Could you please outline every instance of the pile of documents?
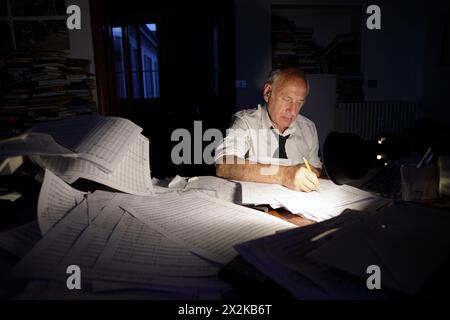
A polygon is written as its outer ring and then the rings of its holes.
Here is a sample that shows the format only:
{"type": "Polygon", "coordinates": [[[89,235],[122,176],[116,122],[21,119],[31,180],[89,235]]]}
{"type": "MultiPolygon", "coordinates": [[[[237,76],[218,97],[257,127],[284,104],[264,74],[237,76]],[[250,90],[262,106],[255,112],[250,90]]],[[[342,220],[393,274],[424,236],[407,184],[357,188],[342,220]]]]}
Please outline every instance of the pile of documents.
{"type": "Polygon", "coordinates": [[[242,189],[242,204],[265,205],[269,205],[274,209],[282,207],[294,214],[300,215],[310,220],[320,222],[336,216],[340,214],[346,209],[364,210],[371,207],[379,206],[386,200],[365,191],[346,185],[338,186],[329,180],[323,179],[319,179],[320,183],[320,187],[318,191],[308,192],[309,193],[295,191],[279,185],[271,184],[248,182],[240,182],[242,189]]]}
{"type": "Polygon", "coordinates": [[[19,136],[0,142],[0,158],[24,155],[30,156],[33,161],[42,167],[49,169],[62,179],[68,183],[72,183],[81,178],[94,181],[123,192],[139,195],[149,195],[153,194],[150,172],[149,157],[149,140],[141,134],[142,129],[129,120],[121,118],[91,115],[70,117],[60,121],[47,122],[36,125],[27,132],[19,136]]]}
{"type": "Polygon", "coordinates": [[[219,280],[217,275],[220,268],[238,255],[233,247],[237,244],[294,228],[294,225],[269,215],[222,200],[196,190],[182,192],[168,188],[164,192],[160,189],[157,195],[145,196],[99,191],[85,193],[74,189],[47,169],[38,201],[38,222],[40,232],[36,232],[36,224],[32,223],[0,235],[0,245],[5,248],[5,243],[22,258],[12,271],[14,276],[31,280],[21,298],[163,298],[168,299],[217,298],[230,289],[229,285],[219,280]],[[81,270],[81,290],[68,290],[66,282],[69,276],[66,268],[76,264],[81,270]],[[20,240],[20,233],[34,238],[35,244],[20,240]]]}
{"type": "Polygon", "coordinates": [[[377,211],[363,211],[347,210],[339,216],[326,221],[240,244],[236,246],[237,251],[250,263],[269,277],[290,291],[296,298],[307,299],[370,299],[399,297],[400,294],[413,295],[421,293],[424,288],[448,261],[450,254],[450,237],[448,233],[450,226],[450,216],[448,210],[410,203],[401,203],[385,207],[377,211]],[[379,268],[378,278],[381,290],[370,289],[367,283],[375,283],[369,277],[374,274],[370,266],[379,268]]]}

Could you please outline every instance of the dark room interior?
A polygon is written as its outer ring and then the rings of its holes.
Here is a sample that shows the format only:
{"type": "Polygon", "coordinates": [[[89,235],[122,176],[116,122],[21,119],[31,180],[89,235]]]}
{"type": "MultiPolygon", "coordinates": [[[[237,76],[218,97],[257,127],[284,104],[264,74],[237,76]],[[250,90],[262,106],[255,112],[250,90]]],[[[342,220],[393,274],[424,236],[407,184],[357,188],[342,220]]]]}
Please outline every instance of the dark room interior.
{"type": "MultiPolygon", "coordinates": [[[[448,1],[282,0],[143,1],[136,0],[0,0],[0,182],[1,198],[0,233],[0,300],[120,299],[209,300],[253,298],[267,300],[384,300],[441,298],[450,280],[446,272],[450,259],[450,98],[450,6],[448,1]],[[71,290],[69,283],[81,265],[81,290],[71,290]],[[253,148],[276,138],[276,145],[267,154],[253,148]],[[255,137],[253,129],[265,128],[270,138],[255,137]],[[230,155],[244,163],[221,164],[230,155]],[[257,170],[274,169],[282,171],[255,176],[257,170]],[[381,290],[375,277],[381,271],[381,290]],[[77,268],[63,271],[67,263],[77,268]]],[[[171,313],[191,314],[188,305],[171,313]]]]}

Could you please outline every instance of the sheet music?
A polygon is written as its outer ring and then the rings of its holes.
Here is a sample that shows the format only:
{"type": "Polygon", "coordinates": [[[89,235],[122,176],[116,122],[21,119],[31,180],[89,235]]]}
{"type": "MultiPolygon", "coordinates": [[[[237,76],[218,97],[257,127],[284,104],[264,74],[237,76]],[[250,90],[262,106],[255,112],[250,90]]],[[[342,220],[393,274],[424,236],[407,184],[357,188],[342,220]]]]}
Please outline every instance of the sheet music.
{"type": "Polygon", "coordinates": [[[112,173],[106,173],[91,162],[81,159],[73,159],[58,157],[42,157],[33,160],[43,167],[49,169],[69,183],[75,178],[82,178],[94,181],[124,192],[139,195],[148,195],[153,194],[153,187],[151,180],[149,161],[149,142],[146,137],[139,135],[136,141],[128,151],[117,167],[112,173]],[[65,178],[69,176],[69,181],[65,178]]]}
{"type": "Polygon", "coordinates": [[[187,249],[172,241],[157,231],[152,229],[141,221],[126,213],[122,218],[113,233],[107,245],[104,249],[96,265],[95,269],[101,274],[101,269],[117,272],[122,279],[125,274],[140,275],[142,278],[154,276],[185,277],[201,277],[217,275],[218,267],[191,253],[187,249]]]}
{"type": "Polygon", "coordinates": [[[189,179],[187,184],[184,190],[208,190],[212,192],[214,197],[227,201],[237,203],[242,203],[239,185],[237,182],[233,182],[225,179],[213,176],[200,176],[198,177],[194,177],[189,179]]]}
{"type": "Polygon", "coordinates": [[[53,279],[66,278],[66,270],[55,272],[58,265],[69,251],[72,247],[78,238],[89,224],[87,205],[87,201],[83,201],[66,215],[51,228],[45,235],[33,248],[13,269],[13,274],[17,276],[36,279],[53,279]]]}
{"type": "Polygon", "coordinates": [[[19,136],[0,141],[0,158],[4,158],[25,155],[46,155],[76,157],[76,153],[60,145],[53,139],[51,135],[43,133],[26,133],[19,136]]]}
{"type": "Polygon", "coordinates": [[[138,201],[144,201],[148,198],[102,192],[88,195],[87,199],[61,219],[19,264],[13,271],[16,275],[41,279],[62,279],[67,276],[66,271],[67,265],[77,264],[83,270],[82,287],[96,279],[112,279],[118,281],[122,287],[126,286],[130,289],[143,288],[149,289],[162,288],[168,292],[189,292],[188,297],[199,295],[198,289],[213,295],[230,287],[217,279],[218,266],[204,260],[163,236],[127,213],[126,218],[122,221],[124,211],[118,205],[125,199],[139,198],[138,201]],[[96,203],[94,208],[89,203],[96,203]],[[101,213],[94,213],[98,209],[101,213]]]}
{"type": "MultiPolygon", "coordinates": [[[[238,181],[242,188],[242,203],[247,204],[267,204],[275,206],[281,206],[281,204],[277,198],[280,196],[285,196],[294,199],[298,196],[303,196],[306,194],[304,192],[296,191],[280,185],[276,184],[262,183],[238,181]]],[[[327,191],[339,186],[334,185],[334,183],[329,180],[325,179],[319,179],[320,187],[320,192],[327,191]]]]}
{"type": "Polygon", "coordinates": [[[22,257],[31,250],[32,247],[41,239],[41,235],[39,227],[37,221],[32,221],[23,225],[22,225],[10,230],[0,232],[0,248],[1,248],[13,254],[18,257],[22,257]]]}
{"type": "Polygon", "coordinates": [[[95,219],[98,214],[109,204],[113,201],[114,198],[118,196],[118,193],[114,193],[101,190],[97,190],[93,193],[88,195],[88,203],[89,215],[91,219],[95,219]]]}
{"type": "Polygon", "coordinates": [[[258,205],[263,204],[276,205],[274,206],[280,205],[279,201],[274,197],[277,195],[286,195],[290,197],[294,197],[302,192],[295,191],[277,184],[260,183],[239,181],[242,188],[242,204],[254,204],[258,205]]]}
{"type": "Polygon", "coordinates": [[[142,129],[129,120],[123,118],[83,115],[84,116],[69,117],[62,120],[48,123],[41,123],[31,128],[29,132],[40,132],[49,134],[61,145],[77,153],[79,157],[92,162],[110,174],[116,168],[131,146],[136,140],[142,129]]]}
{"type": "Polygon", "coordinates": [[[336,215],[340,214],[346,206],[367,199],[372,199],[373,197],[370,193],[348,186],[339,186],[335,185],[333,188],[305,193],[304,192],[300,192],[294,196],[286,194],[276,194],[275,199],[284,207],[292,213],[303,215],[307,218],[316,221],[322,221],[336,215]]]}
{"type": "Polygon", "coordinates": [[[287,222],[269,215],[196,192],[189,192],[180,194],[168,193],[152,197],[151,201],[145,201],[123,204],[123,208],[147,224],[152,228],[157,230],[172,240],[182,245],[193,252],[205,258],[221,263],[226,263],[237,255],[232,245],[273,233],[277,231],[296,227],[287,222]]]}
{"type": "Polygon", "coordinates": [[[109,205],[105,206],[100,212],[93,212],[92,208],[89,207],[89,215],[94,214],[96,217],[90,220],[89,224],[83,232],[76,240],[71,248],[67,252],[64,257],[55,268],[54,273],[57,274],[64,274],[68,265],[78,265],[83,271],[83,281],[88,282],[92,280],[94,276],[94,267],[98,259],[110,238],[113,231],[124,214],[123,209],[119,208],[117,203],[113,198],[109,205]]]}
{"type": "Polygon", "coordinates": [[[84,200],[86,193],[77,190],[71,187],[59,178],[49,170],[45,170],[45,175],[39,195],[37,211],[37,218],[42,235],[46,234],[54,225],[57,222],[71,209],[76,206],[84,200]]]}

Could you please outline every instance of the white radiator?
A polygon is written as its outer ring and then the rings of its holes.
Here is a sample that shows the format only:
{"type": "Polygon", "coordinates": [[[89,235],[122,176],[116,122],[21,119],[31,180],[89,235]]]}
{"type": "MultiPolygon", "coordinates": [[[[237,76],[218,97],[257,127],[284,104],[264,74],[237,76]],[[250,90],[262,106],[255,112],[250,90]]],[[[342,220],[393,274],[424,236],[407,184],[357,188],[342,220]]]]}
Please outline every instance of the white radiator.
{"type": "Polygon", "coordinates": [[[408,132],[415,122],[419,115],[420,108],[420,104],[416,102],[400,101],[402,102],[366,102],[344,103],[338,103],[336,113],[336,130],[339,132],[350,132],[358,134],[364,139],[377,139],[381,133],[404,134],[408,132]]]}

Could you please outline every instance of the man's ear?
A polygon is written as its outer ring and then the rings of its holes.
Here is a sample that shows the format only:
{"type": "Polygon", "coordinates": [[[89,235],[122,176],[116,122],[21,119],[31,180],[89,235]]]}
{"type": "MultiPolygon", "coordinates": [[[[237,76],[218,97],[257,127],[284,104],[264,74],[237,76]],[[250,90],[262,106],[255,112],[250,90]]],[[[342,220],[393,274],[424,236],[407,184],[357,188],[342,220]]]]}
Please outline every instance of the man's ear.
{"type": "Polygon", "coordinates": [[[268,103],[270,97],[272,92],[272,87],[271,85],[266,83],[264,86],[263,95],[263,97],[266,103],[268,103]]]}

